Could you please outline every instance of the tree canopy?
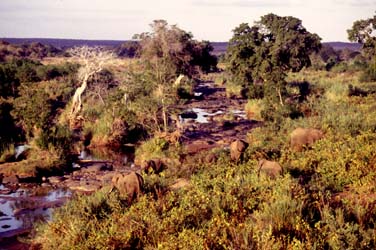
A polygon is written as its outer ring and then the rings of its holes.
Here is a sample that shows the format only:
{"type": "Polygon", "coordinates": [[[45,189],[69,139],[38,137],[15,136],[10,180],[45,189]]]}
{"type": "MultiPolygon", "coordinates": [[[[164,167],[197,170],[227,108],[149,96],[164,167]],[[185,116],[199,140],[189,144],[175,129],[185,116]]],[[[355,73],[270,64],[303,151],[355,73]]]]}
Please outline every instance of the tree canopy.
{"type": "Polygon", "coordinates": [[[214,49],[207,41],[200,42],[194,39],[192,34],[181,29],[175,25],[170,25],[164,20],[156,20],[150,25],[152,30],[153,31],[135,35],[135,39],[139,39],[141,47],[140,52],[140,57],[149,63],[149,66],[158,71],[164,73],[163,75],[172,77],[173,78],[180,74],[191,76],[197,74],[199,70],[204,72],[208,72],[216,68],[217,58],[209,53],[214,49]]]}
{"type": "Polygon", "coordinates": [[[373,59],[376,55],[376,38],[375,34],[376,28],[376,15],[375,15],[371,18],[370,18],[362,20],[358,20],[353,23],[353,25],[351,29],[347,30],[348,34],[348,37],[350,41],[357,42],[363,44],[362,50],[365,57],[369,59],[373,59]]]}
{"type": "Polygon", "coordinates": [[[288,71],[298,72],[304,67],[310,66],[311,62],[309,56],[313,51],[318,51],[321,45],[319,35],[308,32],[302,25],[302,21],[294,17],[288,16],[284,17],[273,14],[267,14],[252,26],[246,23],[241,24],[233,30],[234,34],[230,41],[229,47],[227,51],[227,57],[229,64],[228,70],[234,81],[243,86],[247,86],[251,89],[271,86],[277,88],[277,92],[280,96],[286,75],[288,71]]]}
{"type": "Polygon", "coordinates": [[[361,51],[363,55],[369,62],[368,66],[365,69],[363,73],[360,77],[361,81],[376,81],[376,38],[375,34],[376,30],[376,14],[371,18],[362,20],[358,20],[354,22],[352,28],[348,30],[347,29],[349,41],[357,42],[362,44],[362,49],[361,51]]]}

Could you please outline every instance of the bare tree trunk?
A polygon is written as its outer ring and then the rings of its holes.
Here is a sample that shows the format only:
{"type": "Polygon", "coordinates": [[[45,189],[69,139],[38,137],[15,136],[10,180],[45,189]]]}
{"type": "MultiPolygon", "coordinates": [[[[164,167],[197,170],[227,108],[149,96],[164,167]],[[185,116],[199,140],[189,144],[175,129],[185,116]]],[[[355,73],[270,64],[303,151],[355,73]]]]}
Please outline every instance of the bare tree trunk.
{"type": "Polygon", "coordinates": [[[77,88],[73,97],[73,99],[71,107],[71,111],[70,116],[74,119],[81,110],[82,106],[81,96],[87,87],[87,84],[88,76],[85,76],[82,83],[80,87],[77,88]]]}
{"type": "Polygon", "coordinates": [[[167,118],[166,105],[164,104],[164,100],[162,97],[162,111],[164,126],[164,132],[167,133],[168,131],[168,122],[167,118]]]}
{"type": "Polygon", "coordinates": [[[105,63],[107,63],[112,57],[113,59],[113,54],[103,50],[99,48],[90,48],[86,46],[81,47],[77,47],[70,50],[71,55],[76,58],[80,60],[83,64],[79,71],[79,77],[82,81],[81,86],[77,88],[73,97],[72,102],[70,116],[70,121],[71,127],[75,125],[77,119],[80,112],[82,108],[82,102],[81,97],[85,90],[86,90],[89,78],[93,75],[100,72],[103,68],[105,63]]]}
{"type": "Polygon", "coordinates": [[[277,90],[279,97],[281,106],[285,106],[284,105],[282,97],[280,88],[277,88],[277,90]]]}

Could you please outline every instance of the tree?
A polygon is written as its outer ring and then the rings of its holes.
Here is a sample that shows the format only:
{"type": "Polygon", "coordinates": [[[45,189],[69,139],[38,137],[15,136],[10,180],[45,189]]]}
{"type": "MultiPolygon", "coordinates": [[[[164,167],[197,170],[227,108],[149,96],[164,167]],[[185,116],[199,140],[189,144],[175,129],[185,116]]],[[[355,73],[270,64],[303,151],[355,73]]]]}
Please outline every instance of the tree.
{"type": "Polygon", "coordinates": [[[114,58],[113,54],[100,48],[96,47],[92,48],[93,47],[84,46],[82,47],[78,47],[72,48],[69,52],[72,56],[78,59],[82,64],[78,72],[78,76],[82,84],[77,88],[73,97],[71,106],[70,115],[70,120],[71,124],[74,124],[76,119],[77,119],[82,107],[81,97],[87,87],[89,78],[93,76],[103,70],[106,63],[107,63],[114,58]]]}
{"type": "Polygon", "coordinates": [[[348,30],[347,31],[349,40],[354,42],[361,43],[362,45],[362,52],[365,57],[371,60],[373,60],[376,56],[376,38],[375,34],[376,28],[376,15],[375,15],[371,18],[370,18],[363,20],[358,20],[354,22],[352,28],[348,30]]]}
{"type": "Polygon", "coordinates": [[[375,34],[376,28],[376,15],[372,16],[374,17],[363,20],[358,20],[354,22],[352,28],[348,30],[347,29],[349,41],[357,42],[362,44],[362,49],[361,49],[363,56],[369,61],[368,67],[366,67],[363,73],[360,77],[360,81],[376,81],[376,38],[375,34]]]}
{"type": "Polygon", "coordinates": [[[200,42],[193,39],[193,35],[179,28],[175,25],[170,25],[164,20],[156,20],[150,25],[153,32],[146,32],[133,36],[140,41],[140,57],[149,63],[152,68],[158,72],[161,81],[172,80],[168,78],[175,78],[177,75],[182,74],[191,77],[197,74],[199,70],[206,72],[209,70],[215,69],[217,61],[216,62],[216,57],[210,54],[213,49],[209,42],[200,42]]]}
{"type": "Polygon", "coordinates": [[[310,66],[311,62],[309,56],[312,52],[319,50],[321,45],[319,35],[309,33],[302,25],[302,21],[292,16],[283,17],[273,14],[268,14],[261,17],[261,21],[256,22],[251,28],[247,23],[243,23],[234,29],[234,34],[230,41],[226,56],[229,63],[228,70],[234,82],[250,89],[250,97],[266,97],[270,99],[277,100],[283,106],[283,96],[285,92],[285,79],[288,71],[298,72],[304,67],[310,66]]]}
{"type": "Polygon", "coordinates": [[[153,31],[135,35],[134,38],[138,39],[140,44],[140,60],[144,68],[144,74],[147,81],[146,85],[151,86],[151,92],[155,100],[149,102],[156,102],[161,112],[165,132],[167,132],[168,120],[168,107],[175,102],[176,95],[176,89],[179,81],[176,81],[179,75],[184,75],[190,78],[198,75],[200,71],[207,72],[216,69],[217,58],[209,53],[214,49],[208,42],[201,42],[194,40],[192,34],[185,31],[179,28],[175,25],[170,25],[164,20],[155,20],[150,26],[153,31]]]}

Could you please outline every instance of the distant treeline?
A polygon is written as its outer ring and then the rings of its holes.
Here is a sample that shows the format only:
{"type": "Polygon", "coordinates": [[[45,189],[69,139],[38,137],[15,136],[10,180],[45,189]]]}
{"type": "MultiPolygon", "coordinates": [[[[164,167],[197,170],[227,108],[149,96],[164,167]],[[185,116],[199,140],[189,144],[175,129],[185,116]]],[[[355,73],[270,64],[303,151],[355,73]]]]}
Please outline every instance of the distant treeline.
{"type": "MultiPolygon", "coordinates": [[[[65,51],[70,48],[77,46],[83,46],[85,45],[90,47],[99,46],[114,50],[117,56],[122,57],[135,57],[140,46],[136,40],[87,40],[65,39],[34,38],[0,38],[0,61],[7,61],[13,58],[30,58],[41,59],[45,57],[63,56],[66,55],[65,51]]],[[[327,43],[323,43],[324,47],[330,47],[337,51],[341,51],[345,50],[350,51],[359,52],[361,45],[356,43],[334,42],[327,43]]],[[[213,49],[212,53],[217,56],[221,56],[225,54],[228,46],[228,42],[211,42],[213,49]]]]}

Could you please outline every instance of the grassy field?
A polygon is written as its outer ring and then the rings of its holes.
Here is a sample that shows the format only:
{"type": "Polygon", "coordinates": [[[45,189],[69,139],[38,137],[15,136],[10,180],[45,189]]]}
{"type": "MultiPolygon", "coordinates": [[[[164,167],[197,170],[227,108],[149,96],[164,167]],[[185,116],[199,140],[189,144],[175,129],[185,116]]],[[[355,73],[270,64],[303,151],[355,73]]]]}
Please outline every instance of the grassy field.
{"type": "MultiPolygon", "coordinates": [[[[309,94],[299,107],[304,116],[296,119],[285,118],[278,126],[271,124],[249,131],[249,146],[241,163],[230,162],[229,152],[224,149],[215,149],[216,161],[208,164],[205,160],[206,153],[197,155],[180,164],[172,164],[160,175],[145,175],[145,194],[130,206],[115,192],[109,194],[107,187],[90,196],[77,197],[55,213],[53,221],[38,227],[34,244],[44,249],[374,249],[376,245],[376,145],[376,83],[359,83],[357,74],[305,70],[299,73],[289,75],[288,81],[297,83],[308,82],[309,94]],[[326,136],[310,148],[299,152],[290,151],[289,134],[295,127],[311,127],[321,129],[326,136]],[[283,175],[275,179],[257,173],[257,161],[262,158],[278,161],[283,166],[283,175]],[[176,182],[177,178],[185,178],[191,184],[174,191],[169,187],[176,182]]],[[[163,147],[171,156],[174,152],[175,147],[163,147]]],[[[248,109],[257,106],[256,102],[248,105],[248,109]]]]}

